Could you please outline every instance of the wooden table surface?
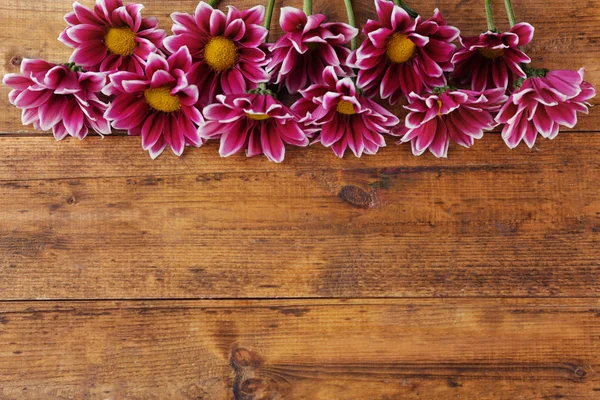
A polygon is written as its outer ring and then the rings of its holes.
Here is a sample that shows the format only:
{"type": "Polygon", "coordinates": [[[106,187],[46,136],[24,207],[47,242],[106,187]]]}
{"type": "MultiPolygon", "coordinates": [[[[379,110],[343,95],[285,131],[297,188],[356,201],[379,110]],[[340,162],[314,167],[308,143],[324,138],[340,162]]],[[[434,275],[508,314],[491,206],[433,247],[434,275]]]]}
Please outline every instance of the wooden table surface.
{"type": "MultiPolygon", "coordinates": [[[[166,153],[154,162],[141,149],[139,138],[119,136],[60,141],[20,125],[20,112],[9,105],[5,86],[0,89],[0,399],[272,399],[346,400],[465,399],[600,399],[600,113],[596,107],[576,128],[551,141],[539,139],[534,149],[508,150],[497,133],[488,134],[470,150],[452,146],[448,160],[411,156],[410,146],[389,146],[373,157],[337,159],[331,151],[315,145],[307,150],[290,150],[283,165],[238,156],[221,160],[215,144],[187,151],[181,159],[166,153]]],[[[588,81],[600,86],[600,0],[542,1],[513,0],[519,19],[536,25],[536,36],[529,52],[538,67],[575,69],[586,65],[588,81]]],[[[1,73],[17,72],[21,59],[41,57],[53,62],[65,62],[71,51],[54,39],[64,27],[62,17],[71,7],[72,0],[1,1],[1,73]]],[[[440,1],[409,2],[421,13],[431,13],[436,6],[469,36],[485,29],[482,0],[440,1]]],[[[197,2],[146,0],[146,15],[158,15],[164,28],[170,26],[168,16],[174,9],[192,13],[197,2]]],[[[314,9],[338,20],[346,20],[342,2],[315,2],[314,9]]],[[[371,0],[354,1],[360,23],[375,16],[371,0]]],[[[501,1],[496,1],[498,26],[506,28],[501,1]]],[[[242,9],[253,3],[246,0],[234,4],[242,9]]]]}

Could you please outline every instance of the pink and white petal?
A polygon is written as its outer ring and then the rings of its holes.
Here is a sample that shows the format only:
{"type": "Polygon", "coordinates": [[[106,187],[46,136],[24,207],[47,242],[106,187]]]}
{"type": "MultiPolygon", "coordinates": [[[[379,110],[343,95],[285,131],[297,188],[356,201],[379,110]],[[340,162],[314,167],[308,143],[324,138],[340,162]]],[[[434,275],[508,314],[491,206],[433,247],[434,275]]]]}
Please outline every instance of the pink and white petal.
{"type": "Polygon", "coordinates": [[[182,131],[179,126],[179,122],[176,114],[171,114],[165,118],[164,134],[163,135],[166,141],[171,147],[173,154],[177,156],[181,156],[185,148],[185,139],[182,131]]]}
{"type": "Polygon", "coordinates": [[[201,112],[196,106],[182,106],[181,111],[185,114],[188,119],[198,126],[204,123],[205,121],[201,112]]]}
{"type": "Polygon", "coordinates": [[[88,8],[82,5],[78,2],[75,2],[73,5],[74,12],[80,22],[86,24],[100,25],[104,22],[93,12],[88,8]]]}
{"type": "Polygon", "coordinates": [[[216,36],[220,36],[224,35],[226,27],[226,15],[221,11],[217,9],[214,9],[211,14],[210,19],[210,32],[211,36],[215,37],[216,36]]]}
{"type": "Polygon", "coordinates": [[[275,124],[267,120],[267,122],[260,123],[261,141],[262,150],[266,157],[271,161],[276,163],[280,163],[284,160],[285,154],[285,147],[283,142],[279,136],[275,124]]]}
{"type": "Polygon", "coordinates": [[[3,83],[7,86],[13,89],[23,91],[29,88],[33,83],[31,79],[22,75],[18,74],[6,74],[3,78],[3,83]]]}
{"type": "Polygon", "coordinates": [[[105,118],[112,120],[117,120],[126,119],[134,112],[137,107],[138,103],[145,101],[133,94],[125,93],[116,97],[111,103],[109,107],[105,113],[105,118]]]}
{"type": "Polygon", "coordinates": [[[185,143],[192,146],[196,147],[200,147],[204,142],[202,138],[199,134],[197,129],[190,119],[188,119],[185,114],[179,113],[178,120],[179,118],[179,128],[185,139],[185,143]]]}
{"type": "MultiPolygon", "coordinates": [[[[420,152],[422,152],[428,148],[435,138],[436,130],[437,132],[438,118],[429,121],[422,125],[420,134],[414,139],[415,143],[415,148],[420,152]]],[[[438,123],[442,123],[441,121],[438,123]]]]}
{"type": "Polygon", "coordinates": [[[394,31],[385,27],[382,27],[378,29],[369,33],[368,37],[376,48],[385,48],[387,42],[390,37],[394,32],[394,31]]]}
{"type": "Polygon", "coordinates": [[[511,28],[510,32],[515,33],[519,38],[519,42],[518,46],[524,46],[530,43],[533,38],[535,30],[533,26],[526,22],[522,22],[515,25],[511,28]]]}
{"type": "MultiPolygon", "coordinates": [[[[124,81],[122,82],[122,86],[125,90],[126,92],[131,93],[140,93],[151,87],[147,81],[135,80],[127,80],[129,81],[124,81]]],[[[165,72],[163,71],[158,71],[161,72],[165,72]]]]}
{"type": "Polygon", "coordinates": [[[247,87],[246,82],[241,72],[235,68],[225,71],[221,75],[221,83],[223,90],[223,94],[236,94],[245,93],[247,87]]]}
{"type": "Polygon", "coordinates": [[[177,12],[171,13],[171,19],[175,22],[172,28],[172,32],[176,35],[189,32],[194,32],[198,31],[198,26],[197,26],[193,16],[189,14],[185,13],[177,12]]]}
{"type": "Polygon", "coordinates": [[[59,123],[52,127],[53,133],[53,135],[56,140],[59,141],[65,138],[68,134],[68,133],[65,127],[62,123],[59,123]]]}
{"type": "Polygon", "coordinates": [[[336,156],[342,159],[348,146],[348,142],[345,134],[342,139],[330,146],[336,156]]]}
{"type": "Polygon", "coordinates": [[[160,70],[169,71],[169,65],[166,58],[158,53],[153,53],[148,56],[147,62],[145,66],[146,76],[151,77],[155,74],[156,71],[160,70]]]}
{"type": "Polygon", "coordinates": [[[206,34],[210,34],[211,24],[211,16],[215,11],[212,6],[203,1],[200,1],[195,11],[194,16],[195,21],[197,26],[200,30],[206,34]]]}
{"type": "Polygon", "coordinates": [[[162,135],[163,130],[164,126],[164,118],[161,114],[157,113],[151,113],[147,118],[144,123],[142,127],[141,133],[142,141],[142,148],[147,151],[154,147],[162,135]]]}
{"type": "Polygon", "coordinates": [[[521,141],[526,132],[527,128],[527,118],[524,113],[520,113],[514,117],[514,121],[510,123],[505,125],[502,132],[502,137],[508,147],[512,149],[516,147],[521,141]]]}
{"type": "MultiPolygon", "coordinates": [[[[395,7],[394,3],[390,1],[384,0],[375,0],[376,12],[379,20],[383,26],[390,27],[392,24],[391,19],[392,13],[395,7]]],[[[377,22],[376,20],[372,22],[377,22]]]]}
{"type": "Polygon", "coordinates": [[[545,107],[549,117],[555,122],[561,125],[565,126],[569,128],[573,128],[577,123],[577,115],[575,109],[566,105],[560,104],[553,107],[545,107]]]}
{"type": "Polygon", "coordinates": [[[214,121],[210,121],[200,125],[197,131],[199,136],[204,139],[215,139],[220,138],[222,134],[230,128],[230,124],[223,124],[219,122],[214,121]]]}
{"type": "Polygon", "coordinates": [[[308,145],[309,141],[305,133],[297,122],[291,121],[284,124],[278,123],[277,126],[278,132],[280,136],[284,142],[292,145],[299,146],[303,147],[308,145]]]}
{"type": "Polygon", "coordinates": [[[250,132],[248,142],[248,146],[246,150],[246,157],[253,157],[262,154],[261,138],[260,127],[255,125],[253,125],[250,132]]]}
{"type": "Polygon", "coordinates": [[[323,125],[320,137],[320,140],[323,146],[328,147],[341,140],[345,132],[345,125],[346,121],[341,117],[339,115],[335,115],[331,120],[323,125]]]}
{"type": "Polygon", "coordinates": [[[233,21],[226,27],[225,31],[223,36],[235,42],[241,40],[244,36],[246,32],[246,26],[243,20],[241,18],[233,21]]]}
{"type": "Polygon", "coordinates": [[[95,25],[87,24],[81,24],[68,28],[65,32],[66,34],[72,42],[79,44],[83,44],[88,43],[91,41],[97,41],[96,45],[101,45],[108,30],[104,27],[95,25]]]}
{"type": "Polygon", "coordinates": [[[188,71],[192,64],[192,58],[189,49],[186,47],[182,47],[176,52],[168,57],[167,61],[171,71],[175,69],[186,71],[188,71]]]}
{"type": "Polygon", "coordinates": [[[219,152],[222,157],[227,157],[237,153],[244,147],[248,134],[248,127],[244,119],[242,119],[237,121],[227,130],[222,134],[221,139],[219,152]]]}
{"type": "Polygon", "coordinates": [[[62,121],[67,131],[71,136],[75,136],[82,130],[84,123],[84,114],[80,108],[76,101],[69,101],[65,107],[64,112],[64,117],[62,121]]]}
{"type": "Polygon", "coordinates": [[[299,27],[303,27],[307,22],[307,17],[305,13],[301,10],[296,8],[290,7],[282,7],[280,13],[280,25],[285,32],[290,32],[297,31],[299,27]]]}
{"type": "Polygon", "coordinates": [[[440,120],[437,125],[436,130],[435,136],[433,140],[428,147],[428,148],[432,154],[439,158],[446,158],[448,151],[450,139],[448,133],[446,125],[440,120]]]}
{"type": "Polygon", "coordinates": [[[246,24],[253,24],[262,25],[264,20],[265,12],[265,7],[261,5],[258,5],[245,10],[241,11],[242,18],[246,24]]]}
{"type": "Polygon", "coordinates": [[[156,144],[149,150],[149,154],[150,156],[153,160],[155,159],[163,153],[167,146],[167,144],[164,139],[160,137],[156,144]]]}
{"type": "Polygon", "coordinates": [[[31,109],[23,109],[22,112],[22,116],[21,120],[23,125],[28,125],[34,123],[39,124],[39,117],[37,108],[33,108],[31,109]]]}
{"type": "Polygon", "coordinates": [[[63,119],[64,115],[64,111],[67,104],[67,98],[64,96],[55,96],[38,108],[38,113],[40,126],[42,130],[46,131],[51,129],[55,125],[63,119]]]}
{"type": "MultiPolygon", "coordinates": [[[[165,86],[174,86],[177,80],[168,72],[164,70],[157,70],[152,76],[150,86],[153,88],[159,88],[165,86]]],[[[125,88],[125,83],[124,86],[125,88]]]]}
{"type": "Polygon", "coordinates": [[[123,58],[124,57],[114,54],[108,54],[106,58],[101,62],[99,69],[100,71],[109,72],[119,71],[122,64],[123,58]]]}
{"type": "Polygon", "coordinates": [[[87,44],[83,44],[76,48],[70,58],[70,60],[78,65],[85,67],[92,67],[100,64],[107,55],[109,50],[104,46],[99,46],[95,43],[87,44]]]}

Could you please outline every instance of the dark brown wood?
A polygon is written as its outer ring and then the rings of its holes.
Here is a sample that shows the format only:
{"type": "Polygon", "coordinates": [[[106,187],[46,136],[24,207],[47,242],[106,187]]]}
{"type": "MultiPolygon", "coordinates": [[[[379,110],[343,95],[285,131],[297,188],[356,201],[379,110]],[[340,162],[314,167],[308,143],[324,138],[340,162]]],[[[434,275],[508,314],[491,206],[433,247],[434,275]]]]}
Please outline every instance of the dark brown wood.
{"type": "Polygon", "coordinates": [[[135,138],[94,139],[78,142],[56,143],[51,139],[0,139],[7,144],[0,166],[5,181],[0,183],[1,208],[4,217],[0,221],[0,296],[4,299],[133,298],[328,297],[453,296],[598,296],[600,205],[600,133],[562,135],[553,142],[543,141],[534,149],[506,150],[497,134],[488,136],[472,150],[454,149],[450,160],[412,157],[408,148],[391,148],[374,157],[339,161],[325,149],[293,150],[284,164],[277,166],[262,159],[219,159],[214,145],[195,151],[179,160],[167,155],[154,162],[138,148],[135,138]]]}
{"type": "MultiPolygon", "coordinates": [[[[534,149],[508,150],[497,134],[489,134],[469,150],[452,146],[448,160],[411,156],[409,147],[390,144],[375,157],[339,159],[321,146],[289,151],[283,165],[270,164],[263,158],[219,158],[216,143],[188,151],[179,159],[167,153],[154,162],[141,150],[139,138],[113,137],[55,142],[51,137],[20,126],[20,112],[7,104],[7,88],[0,86],[0,400],[79,399],[310,400],[556,400],[595,400],[600,398],[600,260],[600,113],[595,107],[571,133],[537,143],[534,149]]],[[[599,8],[595,2],[513,1],[518,18],[536,25],[536,39],[528,51],[538,67],[575,69],[586,65],[588,80],[600,85],[599,8]]],[[[72,0],[37,1],[4,0],[0,6],[0,74],[16,72],[23,57],[41,57],[58,63],[67,60],[70,50],[55,40],[64,25],[62,17],[71,7],[72,0]]],[[[482,1],[443,2],[427,0],[410,4],[426,16],[439,6],[449,21],[471,36],[485,29],[482,1]]],[[[147,0],[145,13],[158,15],[164,28],[170,26],[168,15],[176,9],[192,13],[197,0],[165,1],[147,0]]],[[[315,2],[314,10],[345,21],[343,2],[315,2]]],[[[375,16],[371,0],[353,1],[360,23],[375,16]]],[[[497,24],[506,29],[501,1],[495,1],[497,24]]],[[[246,0],[232,3],[242,9],[254,3],[246,0]]]]}
{"type": "Polygon", "coordinates": [[[595,300],[500,300],[496,299],[450,300],[441,300],[257,301],[117,302],[52,302],[0,303],[0,397],[4,399],[207,399],[381,400],[394,399],[562,399],[593,400],[598,398],[600,383],[598,378],[600,346],[599,301],[595,300]]]}

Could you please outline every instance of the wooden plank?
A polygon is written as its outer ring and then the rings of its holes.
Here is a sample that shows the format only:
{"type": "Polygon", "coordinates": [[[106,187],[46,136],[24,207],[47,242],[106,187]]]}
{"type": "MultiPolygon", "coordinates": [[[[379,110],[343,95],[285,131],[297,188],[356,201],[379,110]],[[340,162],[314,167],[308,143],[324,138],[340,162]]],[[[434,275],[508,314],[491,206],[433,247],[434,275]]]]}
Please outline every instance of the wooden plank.
{"type": "MultiPolygon", "coordinates": [[[[596,44],[600,39],[600,31],[596,28],[600,22],[600,9],[583,1],[565,2],[558,0],[535,2],[523,0],[513,0],[514,5],[520,20],[531,22],[536,28],[536,37],[528,52],[535,61],[535,66],[553,69],[572,69],[587,68],[587,79],[596,85],[600,85],[600,49],[596,44]]],[[[67,61],[71,50],[55,39],[64,27],[63,17],[71,8],[72,0],[60,0],[33,2],[14,0],[4,0],[0,6],[0,24],[3,28],[4,34],[0,46],[0,74],[17,72],[22,58],[42,58],[58,63],[67,61]]],[[[474,35],[486,29],[484,10],[480,0],[470,0],[442,3],[432,0],[422,0],[411,5],[426,16],[430,14],[436,6],[441,8],[449,23],[458,26],[467,35],[474,35]]],[[[156,0],[146,0],[145,15],[156,15],[164,28],[169,29],[171,25],[169,15],[174,11],[193,12],[198,0],[179,0],[175,3],[156,0]]],[[[7,98],[8,88],[0,85],[0,133],[32,132],[31,127],[23,127],[20,122],[20,113],[9,105],[7,98]]],[[[346,21],[346,14],[342,2],[315,2],[315,12],[322,12],[332,20],[346,21]]],[[[353,1],[358,22],[361,26],[368,18],[375,18],[373,1],[368,0],[353,1]]],[[[582,118],[575,130],[580,131],[597,131],[599,127],[597,113],[595,118],[582,118]]],[[[499,0],[496,4],[497,24],[500,28],[508,29],[502,4],[499,0]]],[[[273,38],[280,34],[277,22],[279,18],[279,8],[284,3],[278,0],[273,20],[273,38]]],[[[242,0],[231,3],[240,8],[247,8],[257,3],[249,0],[242,0]]],[[[285,1],[285,6],[296,6],[301,8],[301,0],[285,1]]],[[[93,4],[92,0],[84,0],[83,4],[93,4]]],[[[221,8],[229,3],[223,2],[221,8]]]]}
{"type": "Polygon", "coordinates": [[[546,169],[552,167],[589,164],[597,168],[600,161],[600,134],[590,132],[560,135],[552,141],[540,138],[532,150],[523,145],[513,150],[509,150],[498,135],[488,133],[469,150],[451,143],[448,159],[438,159],[428,153],[418,157],[413,156],[409,145],[395,145],[392,141],[375,155],[358,158],[351,156],[340,159],[330,150],[316,144],[310,150],[287,147],[285,162],[278,164],[270,162],[264,157],[247,158],[242,154],[224,158],[218,155],[218,143],[210,142],[201,148],[187,148],[182,157],[175,157],[168,150],[156,160],[151,160],[147,153],[142,150],[140,137],[108,136],[104,138],[90,137],[85,140],[69,139],[57,142],[51,137],[8,136],[0,137],[0,182],[63,179],[74,179],[187,175],[230,172],[243,173],[342,171],[375,169],[390,170],[407,173],[423,171],[470,170],[511,168],[524,171],[546,169]]]}
{"type": "Polygon", "coordinates": [[[445,300],[342,301],[234,301],[138,302],[0,303],[0,396],[4,399],[64,399],[71,398],[134,399],[292,399],[296,400],[415,399],[447,400],[460,398],[486,400],[597,399],[600,385],[597,372],[600,367],[600,304],[597,299],[511,300],[445,300]]]}
{"type": "Polygon", "coordinates": [[[1,138],[6,145],[0,164],[0,202],[0,295],[1,299],[308,297],[473,296],[522,296],[595,297],[599,296],[600,224],[600,134],[569,134],[550,142],[540,142],[535,151],[501,149],[500,138],[491,134],[478,145],[482,150],[458,150],[448,161],[410,156],[408,148],[387,148],[381,156],[338,161],[324,150],[291,153],[289,163],[275,165],[260,159],[219,159],[214,145],[179,159],[166,155],[153,163],[142,151],[134,151],[137,139],[125,137],[58,144],[50,139],[1,138]]]}

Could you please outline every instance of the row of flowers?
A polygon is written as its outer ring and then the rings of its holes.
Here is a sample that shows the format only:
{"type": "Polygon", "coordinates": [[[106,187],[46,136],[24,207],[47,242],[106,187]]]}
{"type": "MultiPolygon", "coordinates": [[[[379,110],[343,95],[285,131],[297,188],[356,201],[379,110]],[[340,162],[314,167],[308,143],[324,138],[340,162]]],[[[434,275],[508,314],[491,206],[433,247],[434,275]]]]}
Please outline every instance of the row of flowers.
{"type": "Polygon", "coordinates": [[[437,9],[430,18],[424,19],[401,1],[374,0],[378,19],[367,21],[362,30],[365,40],[358,46],[351,0],[345,0],[350,24],[326,21],[325,15],[311,13],[311,0],[305,0],[304,10],[282,7],[280,21],[283,35],[273,43],[267,43],[274,1],[242,11],[230,5],[226,13],[200,1],[193,15],[174,12],[171,37],[158,27],[157,18],[141,16],[143,6],[118,0],[97,0],[93,10],[75,2],[59,40],[74,50],[69,64],[54,64],[39,60],[23,60],[20,74],[6,74],[3,82],[11,88],[10,102],[22,110],[22,122],[42,131],[52,130],[57,141],[69,135],[83,140],[91,130],[107,136],[114,128],[142,137],[142,147],[155,159],[168,147],[179,157],[187,146],[199,147],[208,140],[220,140],[220,154],[226,157],[244,150],[248,156],[264,154],[270,161],[283,162],[286,145],[299,146],[320,143],[341,158],[348,148],[355,155],[374,154],[387,143],[383,135],[399,137],[398,143],[411,143],[415,156],[428,150],[438,157],[446,157],[451,141],[468,148],[487,131],[502,125],[502,138],[511,149],[523,141],[532,148],[538,134],[552,140],[562,126],[575,127],[578,112],[587,113],[596,89],[584,79],[584,69],[577,71],[536,69],[529,67],[530,59],[522,49],[533,40],[534,28],[526,23],[515,23],[510,0],[506,1],[511,30],[500,33],[494,26],[490,0],[485,0],[489,30],[476,37],[461,37],[458,28],[450,27],[437,9]],[[391,104],[403,101],[408,112],[404,122],[381,105],[385,99],[391,104]],[[278,99],[278,92],[301,96],[288,107],[278,99]]]}

